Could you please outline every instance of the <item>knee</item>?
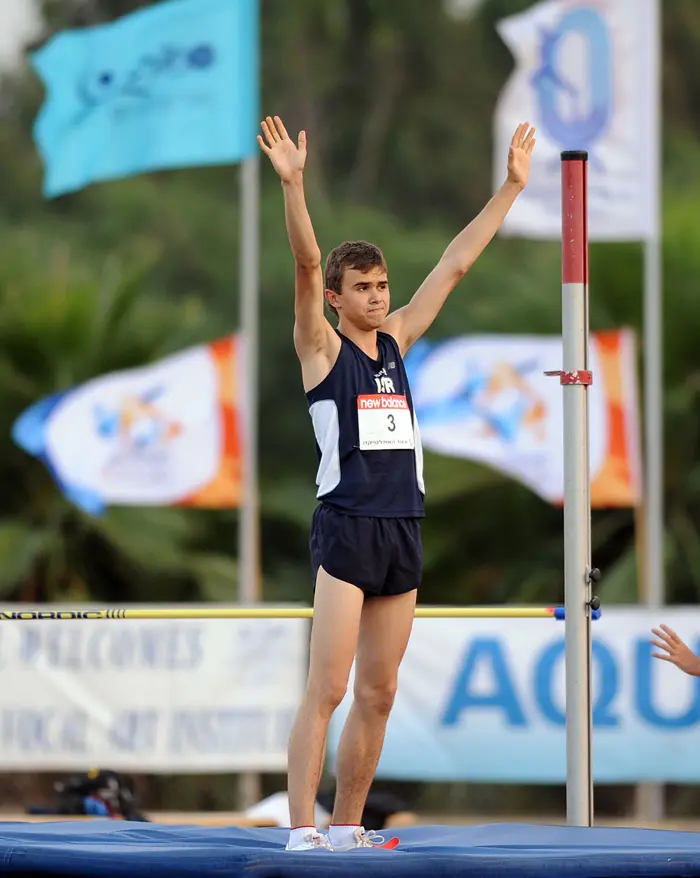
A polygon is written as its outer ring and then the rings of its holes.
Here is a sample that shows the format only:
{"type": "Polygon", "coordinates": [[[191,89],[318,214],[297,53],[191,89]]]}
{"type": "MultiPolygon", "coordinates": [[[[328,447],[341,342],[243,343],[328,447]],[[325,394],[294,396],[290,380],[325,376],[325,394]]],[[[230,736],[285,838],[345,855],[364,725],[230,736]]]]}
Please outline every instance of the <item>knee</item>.
{"type": "Polygon", "coordinates": [[[330,717],[342,701],[345,696],[347,689],[347,681],[337,680],[330,678],[311,683],[308,689],[308,696],[313,703],[315,708],[321,716],[330,717]]]}
{"type": "Polygon", "coordinates": [[[397,688],[396,680],[389,681],[356,681],[354,696],[356,702],[361,709],[387,718],[393,706],[397,688]]]}

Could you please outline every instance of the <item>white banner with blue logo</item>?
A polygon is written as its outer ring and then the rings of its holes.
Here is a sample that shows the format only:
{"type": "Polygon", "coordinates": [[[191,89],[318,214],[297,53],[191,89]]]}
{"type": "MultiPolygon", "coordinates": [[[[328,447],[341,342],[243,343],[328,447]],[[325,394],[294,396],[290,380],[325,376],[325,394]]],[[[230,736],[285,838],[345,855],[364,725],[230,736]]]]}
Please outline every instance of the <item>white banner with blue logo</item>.
{"type": "MultiPolygon", "coordinates": [[[[397,779],[518,783],[563,783],[566,779],[565,704],[565,623],[544,619],[455,620],[418,618],[399,676],[399,688],[378,770],[378,777],[397,779]]],[[[667,608],[656,613],[642,609],[603,608],[602,618],[593,623],[593,757],[595,782],[606,783],[668,782],[693,783],[700,781],[700,679],[687,676],[670,664],[652,658],[651,627],[663,622],[669,624],[695,652],[700,652],[700,610],[696,608],[667,608]]],[[[329,741],[331,760],[336,754],[340,731],[351,702],[348,694],[333,721],[329,741]]]]}
{"type": "MultiPolygon", "coordinates": [[[[467,335],[432,341],[422,338],[412,347],[405,360],[424,448],[433,453],[477,461],[525,484],[548,502],[560,504],[564,498],[564,469],[562,436],[563,400],[560,385],[544,373],[562,361],[562,336],[494,335],[467,335]]],[[[632,331],[624,329],[590,334],[590,366],[596,378],[589,392],[591,504],[594,508],[636,506],[641,494],[639,420],[636,392],[635,340],[632,331]]]]}
{"type": "Polygon", "coordinates": [[[76,387],[64,389],[39,400],[19,415],[12,428],[12,438],[22,449],[43,461],[66,497],[90,515],[102,515],[110,505],[230,508],[237,506],[240,492],[239,369],[238,338],[230,336],[183,350],[142,367],[100,375],[76,387]]]}
{"type": "Polygon", "coordinates": [[[655,62],[656,29],[655,0],[604,0],[594,3],[581,0],[546,0],[498,23],[497,31],[514,57],[515,68],[498,101],[494,121],[494,186],[501,186],[505,170],[504,160],[515,126],[525,119],[537,127],[537,143],[528,186],[504,222],[503,233],[541,239],[561,237],[561,177],[560,152],[568,149],[589,151],[589,234],[591,240],[647,240],[653,233],[658,222],[653,206],[652,184],[654,179],[660,121],[653,96],[655,79],[660,75],[655,62]]]}
{"type": "MultiPolygon", "coordinates": [[[[114,770],[154,773],[285,771],[288,735],[305,685],[309,621],[301,619],[195,620],[42,620],[0,622],[0,771],[86,770],[95,765],[114,770]]],[[[0,612],[21,611],[25,607],[4,605],[0,612]]],[[[41,606],[42,611],[71,609],[67,607],[41,606]]]]}

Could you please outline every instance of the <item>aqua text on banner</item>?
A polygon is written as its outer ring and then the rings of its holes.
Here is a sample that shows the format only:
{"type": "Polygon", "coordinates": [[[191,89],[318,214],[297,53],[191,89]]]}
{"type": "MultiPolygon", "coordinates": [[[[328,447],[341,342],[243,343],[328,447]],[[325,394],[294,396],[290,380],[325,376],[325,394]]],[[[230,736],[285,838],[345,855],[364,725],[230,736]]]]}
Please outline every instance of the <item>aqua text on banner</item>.
{"type": "MultiPolygon", "coordinates": [[[[565,623],[553,624],[546,620],[475,620],[417,619],[399,677],[399,685],[378,770],[378,777],[427,781],[530,783],[564,783],[566,779],[565,690],[565,623]]],[[[688,677],[672,665],[652,658],[651,627],[665,621],[694,649],[700,653],[700,611],[696,607],[668,608],[663,612],[618,607],[605,609],[594,626],[592,655],[593,711],[593,766],[595,783],[700,782],[700,679],[688,677]]],[[[340,732],[351,696],[347,696],[333,720],[329,742],[331,761],[335,756],[340,732]]]]}

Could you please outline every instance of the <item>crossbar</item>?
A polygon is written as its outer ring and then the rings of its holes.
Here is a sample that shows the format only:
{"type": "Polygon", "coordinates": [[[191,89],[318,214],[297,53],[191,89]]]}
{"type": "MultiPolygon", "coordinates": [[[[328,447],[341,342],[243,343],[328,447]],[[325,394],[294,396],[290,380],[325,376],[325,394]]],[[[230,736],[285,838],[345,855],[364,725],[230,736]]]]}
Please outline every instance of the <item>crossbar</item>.
{"type": "MultiPolygon", "coordinates": [[[[253,619],[313,618],[313,607],[244,607],[240,606],[222,607],[210,607],[152,608],[76,609],[48,609],[0,610],[0,621],[91,620],[119,620],[123,619],[154,620],[253,619]]],[[[433,607],[416,607],[415,618],[480,618],[484,619],[511,618],[547,618],[563,620],[565,616],[565,607],[532,607],[502,606],[498,607],[478,606],[465,607],[449,606],[433,607]]],[[[593,619],[600,617],[600,610],[592,612],[593,619]]]]}

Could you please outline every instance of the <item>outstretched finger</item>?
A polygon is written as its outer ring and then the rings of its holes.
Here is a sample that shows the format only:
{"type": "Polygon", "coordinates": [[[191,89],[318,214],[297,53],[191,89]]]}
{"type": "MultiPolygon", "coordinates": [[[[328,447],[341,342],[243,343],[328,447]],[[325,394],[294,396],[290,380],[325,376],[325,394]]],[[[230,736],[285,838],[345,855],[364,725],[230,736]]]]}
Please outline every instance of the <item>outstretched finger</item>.
{"type": "Polygon", "coordinates": [[[257,135],[257,141],[260,147],[265,154],[268,155],[271,153],[271,148],[266,144],[261,135],[257,135]]]}
{"type": "Polygon", "coordinates": [[[660,627],[673,642],[680,643],[681,639],[677,633],[672,629],[668,626],[663,623],[660,627]]]}
{"type": "Polygon", "coordinates": [[[669,653],[671,649],[670,645],[669,645],[660,640],[655,639],[651,639],[650,642],[651,645],[657,648],[665,651],[669,653]]]}
{"type": "Polygon", "coordinates": [[[526,134],[522,145],[525,150],[528,151],[531,149],[530,145],[534,139],[535,131],[535,127],[530,127],[526,134]]]}
{"type": "Polygon", "coordinates": [[[663,661],[672,662],[672,658],[670,656],[656,653],[652,653],[652,657],[663,661]]]}
{"type": "Polygon", "coordinates": [[[267,126],[273,139],[273,142],[278,142],[282,139],[272,118],[269,115],[266,119],[267,126]]]}
{"type": "Polygon", "coordinates": [[[266,141],[269,147],[273,147],[276,141],[274,136],[266,119],[261,122],[261,127],[266,141]]]}
{"type": "Polygon", "coordinates": [[[283,123],[279,116],[274,116],[274,122],[281,138],[282,139],[289,139],[289,136],[283,123]]]}
{"type": "Polygon", "coordinates": [[[664,642],[669,644],[672,643],[672,639],[665,631],[660,628],[653,627],[651,630],[654,635],[664,641],[664,642]]]}
{"type": "Polygon", "coordinates": [[[511,147],[520,147],[522,143],[524,131],[526,130],[529,123],[520,123],[514,133],[511,143],[511,147]]]}

